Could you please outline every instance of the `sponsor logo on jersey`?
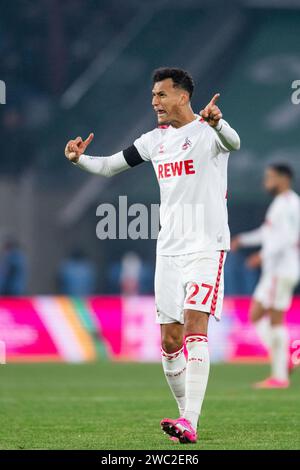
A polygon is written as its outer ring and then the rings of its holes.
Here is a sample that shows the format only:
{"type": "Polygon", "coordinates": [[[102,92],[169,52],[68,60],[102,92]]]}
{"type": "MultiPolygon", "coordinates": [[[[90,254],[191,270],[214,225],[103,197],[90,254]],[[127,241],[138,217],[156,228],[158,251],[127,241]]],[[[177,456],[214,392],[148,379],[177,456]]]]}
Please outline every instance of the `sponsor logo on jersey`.
{"type": "Polygon", "coordinates": [[[185,160],[183,161],[178,161],[160,164],[158,166],[158,179],[167,178],[174,176],[178,176],[195,174],[194,164],[194,160],[185,160]]]}

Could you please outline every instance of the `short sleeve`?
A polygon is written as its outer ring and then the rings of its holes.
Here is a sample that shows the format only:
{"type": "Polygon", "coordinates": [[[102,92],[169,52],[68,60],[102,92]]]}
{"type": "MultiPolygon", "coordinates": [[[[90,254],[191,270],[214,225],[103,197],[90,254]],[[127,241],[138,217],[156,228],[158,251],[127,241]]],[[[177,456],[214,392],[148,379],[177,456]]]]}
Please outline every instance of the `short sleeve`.
{"type": "Polygon", "coordinates": [[[146,161],[150,161],[152,152],[153,144],[156,134],[155,130],[154,130],[142,135],[134,141],[133,145],[122,151],[125,159],[129,166],[133,167],[142,163],[146,161]]]}
{"type": "Polygon", "coordinates": [[[145,161],[150,161],[151,159],[151,131],[147,133],[142,135],[134,141],[134,145],[142,159],[145,161]]]}

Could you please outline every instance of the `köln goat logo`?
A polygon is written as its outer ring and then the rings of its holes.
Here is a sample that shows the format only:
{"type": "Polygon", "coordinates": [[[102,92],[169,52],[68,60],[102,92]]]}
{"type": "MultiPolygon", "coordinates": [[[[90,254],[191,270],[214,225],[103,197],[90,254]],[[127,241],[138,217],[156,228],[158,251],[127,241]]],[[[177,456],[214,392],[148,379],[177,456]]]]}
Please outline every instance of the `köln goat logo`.
{"type": "Polygon", "coordinates": [[[185,141],[183,145],[182,146],[182,150],[187,150],[190,146],[191,148],[192,142],[187,138],[185,138],[185,141]]]}
{"type": "Polygon", "coordinates": [[[164,152],[164,146],[162,143],[159,148],[159,154],[163,154],[164,152]]]}

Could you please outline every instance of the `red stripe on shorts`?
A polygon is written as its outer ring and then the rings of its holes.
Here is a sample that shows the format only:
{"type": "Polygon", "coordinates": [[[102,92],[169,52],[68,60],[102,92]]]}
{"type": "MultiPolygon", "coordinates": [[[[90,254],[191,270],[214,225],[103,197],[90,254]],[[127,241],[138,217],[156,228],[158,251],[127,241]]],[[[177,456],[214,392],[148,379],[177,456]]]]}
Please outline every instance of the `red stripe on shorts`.
{"type": "Polygon", "coordinates": [[[215,284],[212,301],[211,306],[211,315],[214,315],[216,310],[218,295],[219,288],[221,277],[223,266],[224,255],[224,251],[222,250],[220,253],[218,270],[215,284]]]}

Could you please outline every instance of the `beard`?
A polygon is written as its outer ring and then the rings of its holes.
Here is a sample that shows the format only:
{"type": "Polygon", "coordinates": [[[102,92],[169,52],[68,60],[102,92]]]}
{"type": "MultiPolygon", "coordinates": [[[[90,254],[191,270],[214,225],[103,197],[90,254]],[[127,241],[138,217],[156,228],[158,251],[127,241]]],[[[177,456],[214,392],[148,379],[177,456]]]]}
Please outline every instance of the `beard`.
{"type": "Polygon", "coordinates": [[[279,193],[279,189],[276,187],[269,189],[268,192],[270,195],[274,197],[278,195],[279,193]]]}

